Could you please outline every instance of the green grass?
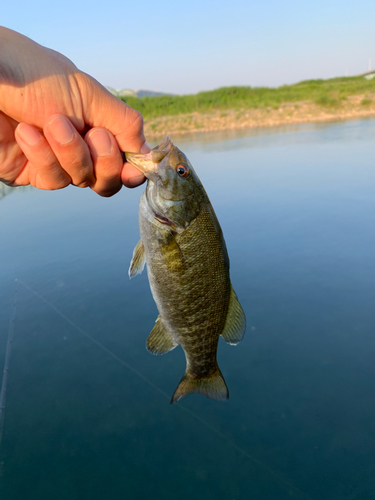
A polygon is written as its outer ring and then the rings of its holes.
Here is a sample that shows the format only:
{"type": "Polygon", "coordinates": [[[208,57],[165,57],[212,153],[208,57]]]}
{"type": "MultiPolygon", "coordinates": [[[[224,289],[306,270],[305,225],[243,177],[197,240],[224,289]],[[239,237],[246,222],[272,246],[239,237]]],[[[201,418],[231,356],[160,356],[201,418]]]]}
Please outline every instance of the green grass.
{"type": "Polygon", "coordinates": [[[366,96],[361,102],[361,105],[366,106],[370,105],[370,103],[371,105],[373,101],[366,96]]]}
{"type": "Polygon", "coordinates": [[[278,88],[256,87],[224,87],[213,91],[201,92],[197,94],[138,98],[134,97],[128,97],[122,98],[125,102],[142,113],[146,120],[152,118],[196,112],[203,113],[211,112],[215,110],[269,108],[277,109],[281,104],[309,100],[326,107],[339,106],[341,101],[352,95],[371,93],[375,92],[375,80],[367,80],[362,77],[341,77],[327,80],[310,80],[291,85],[285,85],[278,88]]]}

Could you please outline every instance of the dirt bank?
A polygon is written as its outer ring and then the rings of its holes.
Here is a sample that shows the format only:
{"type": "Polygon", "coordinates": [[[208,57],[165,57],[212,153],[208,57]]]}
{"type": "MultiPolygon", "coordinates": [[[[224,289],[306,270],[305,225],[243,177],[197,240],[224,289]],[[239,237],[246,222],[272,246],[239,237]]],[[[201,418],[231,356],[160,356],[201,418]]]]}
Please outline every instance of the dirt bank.
{"type": "Polygon", "coordinates": [[[195,113],[151,119],[145,122],[145,129],[146,137],[152,138],[167,134],[173,135],[196,132],[243,129],[259,127],[265,127],[312,122],[321,122],[343,120],[375,116],[375,94],[365,96],[363,95],[352,96],[340,101],[336,106],[322,106],[308,101],[284,104],[276,109],[270,108],[254,109],[220,110],[205,114],[195,113]]]}

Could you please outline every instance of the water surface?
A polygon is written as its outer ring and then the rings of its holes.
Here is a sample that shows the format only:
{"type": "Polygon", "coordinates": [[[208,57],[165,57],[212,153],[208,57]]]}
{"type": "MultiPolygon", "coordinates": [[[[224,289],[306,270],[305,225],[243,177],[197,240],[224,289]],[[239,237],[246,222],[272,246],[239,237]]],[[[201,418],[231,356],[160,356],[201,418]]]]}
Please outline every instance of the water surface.
{"type": "Polygon", "coordinates": [[[184,371],[184,355],[180,348],[160,358],[149,354],[143,346],[157,316],[145,273],[129,281],[127,273],[132,251],[139,238],[137,215],[140,190],[123,190],[111,199],[102,199],[94,193],[72,187],[61,191],[13,190],[0,200],[0,305],[0,367],[4,360],[13,300],[16,292],[14,338],[9,367],[2,441],[0,445],[0,495],[8,500],[51,498],[55,500],[138,499],[191,499],[214,500],[267,499],[369,499],[375,495],[375,174],[373,150],[375,119],[328,124],[295,126],[236,133],[202,134],[175,139],[194,165],[210,197],[223,229],[231,260],[232,282],[248,319],[246,338],[236,348],[219,341],[219,363],[230,391],[229,403],[218,403],[194,394],[172,406],[168,403],[184,371]]]}

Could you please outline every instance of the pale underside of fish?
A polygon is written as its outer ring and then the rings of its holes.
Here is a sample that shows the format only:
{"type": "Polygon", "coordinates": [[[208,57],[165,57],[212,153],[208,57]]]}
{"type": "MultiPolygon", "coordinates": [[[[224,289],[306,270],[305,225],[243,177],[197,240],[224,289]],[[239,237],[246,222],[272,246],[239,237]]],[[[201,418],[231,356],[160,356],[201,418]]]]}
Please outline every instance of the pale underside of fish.
{"type": "Polygon", "coordinates": [[[228,400],[229,392],[216,360],[218,342],[220,334],[231,346],[237,344],[244,336],[246,324],[245,316],[230,282],[229,260],[221,228],[208,197],[190,162],[182,152],[172,144],[168,136],[147,155],[126,153],[126,159],[148,177],[146,189],[140,198],[139,221],[141,239],[134,250],[129,272],[130,278],[142,272],[146,262],[150,287],[159,312],[156,323],[147,340],[147,349],[154,354],[165,354],[180,344],[186,356],[186,370],[172,398],[172,403],[191,393],[200,393],[207,397],[218,400],[228,400]]]}

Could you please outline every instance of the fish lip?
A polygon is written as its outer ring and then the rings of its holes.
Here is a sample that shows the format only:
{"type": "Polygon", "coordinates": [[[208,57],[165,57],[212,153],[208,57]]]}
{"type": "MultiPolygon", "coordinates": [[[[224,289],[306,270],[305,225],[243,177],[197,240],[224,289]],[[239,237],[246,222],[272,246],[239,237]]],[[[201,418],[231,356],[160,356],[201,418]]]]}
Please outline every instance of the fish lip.
{"type": "Polygon", "coordinates": [[[153,179],[157,177],[157,166],[135,164],[134,160],[129,159],[128,162],[144,175],[147,179],[153,179]]]}
{"type": "Polygon", "coordinates": [[[126,161],[129,163],[144,175],[148,179],[155,179],[157,176],[158,168],[158,164],[154,163],[152,157],[151,152],[145,155],[141,154],[131,153],[125,153],[126,161]]]}
{"type": "Polygon", "coordinates": [[[125,154],[126,161],[133,165],[133,166],[149,179],[154,179],[158,177],[159,165],[170,153],[174,147],[170,140],[169,136],[165,136],[162,142],[148,153],[146,154],[127,152],[125,154]]]}

